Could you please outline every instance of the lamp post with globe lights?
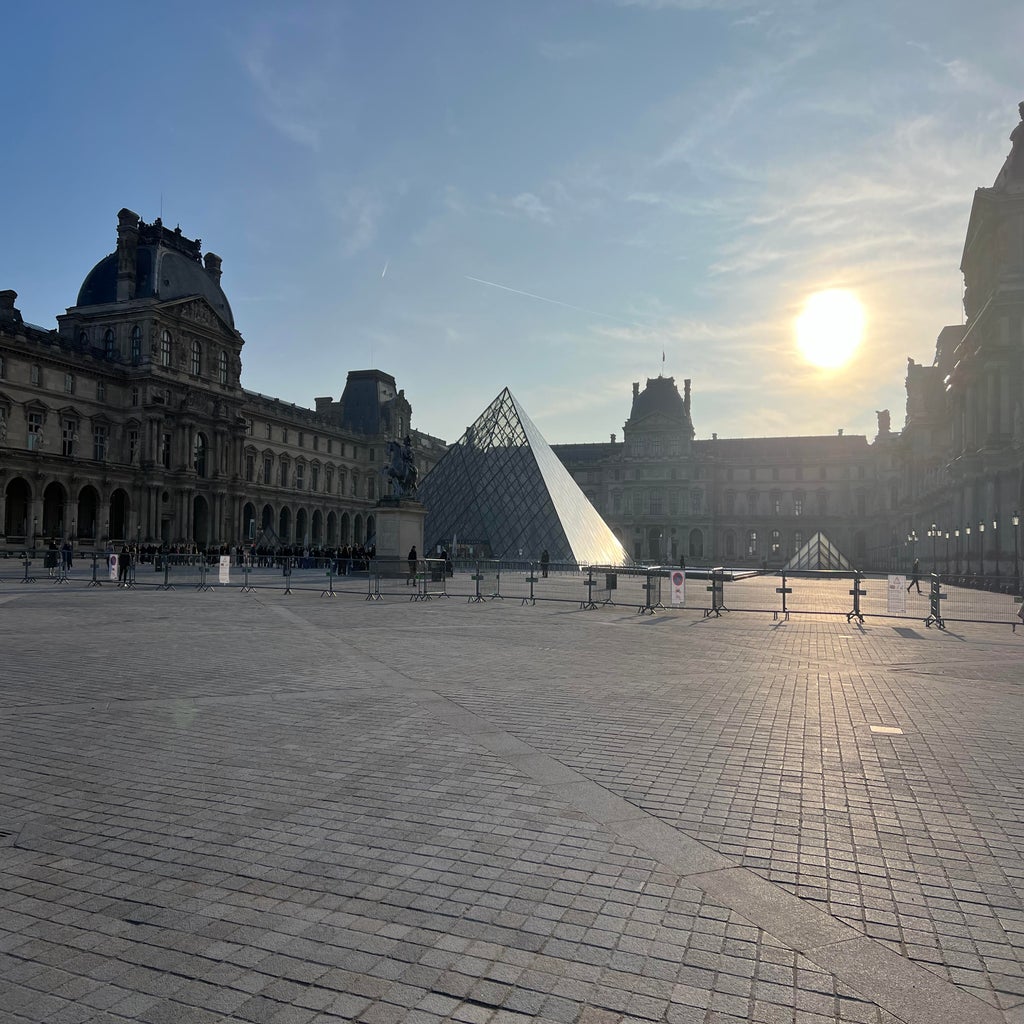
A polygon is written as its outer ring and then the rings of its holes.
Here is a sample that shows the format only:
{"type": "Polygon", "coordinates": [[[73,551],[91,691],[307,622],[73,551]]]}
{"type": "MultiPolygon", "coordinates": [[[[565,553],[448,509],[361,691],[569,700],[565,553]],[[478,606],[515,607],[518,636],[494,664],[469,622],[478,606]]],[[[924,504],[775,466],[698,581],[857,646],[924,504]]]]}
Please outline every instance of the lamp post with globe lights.
{"type": "Polygon", "coordinates": [[[954,528],[955,552],[955,571],[958,576],[960,572],[960,528],[954,528]]]}
{"type": "Polygon", "coordinates": [[[999,537],[997,532],[998,528],[998,521],[995,517],[992,522],[993,540],[995,563],[994,573],[997,578],[1000,574],[999,557],[1000,556],[999,545],[999,537]]]}
{"type": "Polygon", "coordinates": [[[985,572],[984,561],[984,540],[985,524],[984,520],[979,520],[978,524],[979,544],[979,576],[984,576],[985,572]]]}
{"type": "Polygon", "coordinates": [[[937,574],[936,553],[936,542],[939,535],[939,531],[936,524],[932,523],[927,533],[931,540],[932,544],[932,572],[937,574]]]}
{"type": "Polygon", "coordinates": [[[965,549],[966,575],[971,576],[971,557],[970,542],[971,528],[969,524],[965,528],[965,549]]]}

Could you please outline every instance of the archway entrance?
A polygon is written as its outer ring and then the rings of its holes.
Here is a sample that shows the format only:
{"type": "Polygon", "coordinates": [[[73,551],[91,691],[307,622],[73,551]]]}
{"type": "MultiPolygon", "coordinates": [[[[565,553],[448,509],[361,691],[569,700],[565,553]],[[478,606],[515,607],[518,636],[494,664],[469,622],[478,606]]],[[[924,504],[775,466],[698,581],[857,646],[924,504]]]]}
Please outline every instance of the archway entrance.
{"type": "Polygon", "coordinates": [[[74,531],[80,540],[88,540],[94,542],[98,536],[98,518],[100,501],[98,491],[91,485],[86,485],[81,490],[78,501],[76,522],[74,531]]]}
{"type": "Polygon", "coordinates": [[[310,541],[309,534],[307,513],[305,509],[299,509],[296,515],[296,543],[303,546],[308,546],[310,541]]]}
{"type": "Polygon", "coordinates": [[[119,488],[112,493],[110,501],[108,537],[112,540],[126,540],[128,536],[128,518],[129,504],[127,492],[119,488]]]}
{"type": "Polygon", "coordinates": [[[322,512],[319,510],[315,510],[312,515],[311,520],[311,541],[314,546],[318,546],[322,544],[323,520],[322,512]]]}
{"type": "Polygon", "coordinates": [[[283,507],[280,512],[278,534],[280,541],[286,545],[290,539],[291,518],[290,511],[287,507],[283,507]]]}
{"type": "Polygon", "coordinates": [[[689,535],[688,552],[690,558],[704,558],[704,540],[702,531],[698,529],[692,529],[689,535]]]}
{"type": "Polygon", "coordinates": [[[206,548],[211,544],[209,504],[203,495],[196,495],[193,501],[193,541],[201,550],[206,548]]]}
{"type": "Polygon", "coordinates": [[[350,518],[348,512],[342,514],[341,518],[340,533],[340,542],[342,545],[346,545],[350,543],[350,518]]]}
{"type": "Polygon", "coordinates": [[[6,500],[6,509],[4,531],[8,541],[27,541],[30,527],[29,518],[29,512],[31,504],[31,492],[28,484],[23,478],[14,478],[7,486],[5,494],[6,500]]]}
{"type": "Polygon", "coordinates": [[[250,503],[246,503],[243,508],[242,515],[241,532],[240,536],[250,543],[255,538],[256,526],[256,510],[254,504],[250,503]]]}
{"type": "Polygon", "coordinates": [[[337,517],[335,512],[331,511],[327,517],[327,534],[326,541],[329,546],[335,546],[338,544],[337,531],[337,517]]]}
{"type": "Polygon", "coordinates": [[[43,495],[43,516],[42,533],[46,539],[62,539],[64,532],[64,528],[66,493],[62,485],[55,482],[47,486],[43,495]]]}

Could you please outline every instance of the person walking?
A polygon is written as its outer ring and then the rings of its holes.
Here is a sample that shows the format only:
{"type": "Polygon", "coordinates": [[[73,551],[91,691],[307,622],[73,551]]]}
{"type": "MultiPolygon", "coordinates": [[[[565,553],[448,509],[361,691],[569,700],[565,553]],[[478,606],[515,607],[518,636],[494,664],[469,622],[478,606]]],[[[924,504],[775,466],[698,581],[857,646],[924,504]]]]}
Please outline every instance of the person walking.
{"type": "Polygon", "coordinates": [[[124,544],[118,556],[118,586],[127,586],[129,577],[128,571],[131,563],[131,554],[127,544],[124,544]]]}
{"type": "Polygon", "coordinates": [[[540,558],[540,564],[543,578],[548,578],[549,562],[550,561],[549,554],[546,548],[544,548],[541,553],[540,558]]]}
{"type": "Polygon", "coordinates": [[[916,587],[918,593],[920,594],[921,592],[919,581],[919,559],[915,558],[913,563],[910,583],[908,585],[907,590],[908,594],[912,587],[916,587]]]}
{"type": "Polygon", "coordinates": [[[414,584],[416,575],[416,571],[418,556],[415,545],[410,550],[408,556],[408,576],[407,585],[414,584]]]}

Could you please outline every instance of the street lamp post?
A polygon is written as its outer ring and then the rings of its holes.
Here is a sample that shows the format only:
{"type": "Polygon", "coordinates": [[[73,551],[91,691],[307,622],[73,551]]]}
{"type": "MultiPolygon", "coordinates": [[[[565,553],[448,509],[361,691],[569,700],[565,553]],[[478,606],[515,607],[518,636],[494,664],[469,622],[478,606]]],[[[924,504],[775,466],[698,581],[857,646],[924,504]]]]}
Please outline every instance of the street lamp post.
{"type": "Polygon", "coordinates": [[[979,520],[978,526],[979,538],[979,575],[983,577],[985,573],[984,560],[984,540],[985,524],[983,520],[979,520]]]}
{"type": "Polygon", "coordinates": [[[945,559],[944,557],[945,571],[946,575],[948,576],[950,572],[950,548],[949,544],[950,538],[950,531],[946,530],[944,534],[945,538],[945,559]]]}
{"type": "Polygon", "coordinates": [[[995,564],[994,573],[997,578],[1000,574],[999,559],[999,539],[997,531],[998,527],[998,523],[997,519],[993,519],[992,523],[993,537],[993,544],[995,555],[995,564]]]}
{"type": "Polygon", "coordinates": [[[911,549],[910,558],[912,564],[916,558],[916,544],[918,539],[915,531],[911,530],[907,537],[907,542],[911,549]]]}
{"type": "Polygon", "coordinates": [[[939,532],[936,524],[932,523],[928,532],[928,536],[931,538],[932,546],[932,572],[937,574],[936,553],[936,542],[939,532]]]}
{"type": "Polygon", "coordinates": [[[1020,520],[1019,512],[1016,510],[1012,513],[1011,520],[1014,530],[1014,566],[1015,588],[1018,594],[1020,594],[1020,577],[1019,560],[1018,531],[1020,520]]]}
{"type": "Polygon", "coordinates": [[[960,571],[960,532],[959,528],[954,528],[955,550],[955,567],[956,575],[959,575],[960,571]]]}
{"type": "Polygon", "coordinates": [[[970,542],[971,528],[969,525],[965,527],[965,550],[966,572],[967,576],[971,575],[971,559],[970,542]]]}

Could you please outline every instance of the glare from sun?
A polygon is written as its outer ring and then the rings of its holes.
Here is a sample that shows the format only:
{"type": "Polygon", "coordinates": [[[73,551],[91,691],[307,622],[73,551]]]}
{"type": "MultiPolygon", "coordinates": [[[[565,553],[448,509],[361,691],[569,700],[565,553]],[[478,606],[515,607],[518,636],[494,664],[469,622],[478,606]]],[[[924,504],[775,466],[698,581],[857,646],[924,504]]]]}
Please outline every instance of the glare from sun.
{"type": "Polygon", "coordinates": [[[848,363],[861,343],[864,326],[864,309],[854,293],[840,289],[830,289],[813,294],[807,299],[803,311],[796,320],[797,343],[805,359],[814,366],[824,369],[837,369],[848,363]]]}

